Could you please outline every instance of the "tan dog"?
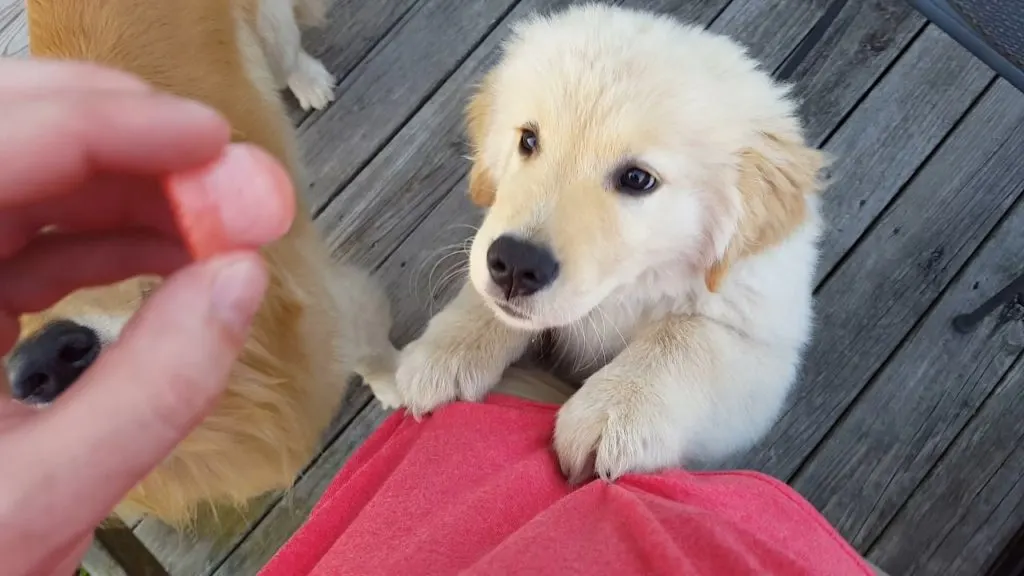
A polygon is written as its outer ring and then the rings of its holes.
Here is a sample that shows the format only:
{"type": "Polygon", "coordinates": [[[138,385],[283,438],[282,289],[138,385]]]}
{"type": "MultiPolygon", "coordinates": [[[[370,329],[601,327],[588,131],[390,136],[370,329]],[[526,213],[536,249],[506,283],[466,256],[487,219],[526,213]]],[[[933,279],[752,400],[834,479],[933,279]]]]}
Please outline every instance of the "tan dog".
{"type": "MultiPolygon", "coordinates": [[[[362,271],[333,264],[304,206],[300,206],[289,234],[262,252],[271,272],[271,283],[243,353],[235,367],[226,393],[213,413],[164,462],[129,494],[119,512],[129,515],[147,512],[175,525],[189,521],[202,503],[241,504],[260,494],[289,487],[317,449],[321,436],[339,405],[352,372],[390,371],[393,351],[388,338],[390,319],[387,300],[362,271]]],[[[276,89],[287,79],[306,78],[301,56],[293,10],[307,14],[323,13],[320,1],[310,0],[228,0],[28,0],[30,48],[35,56],[94,61],[136,74],[160,90],[196,99],[216,108],[232,123],[234,139],[261,145],[289,168],[297,191],[304,189],[294,134],[276,89]],[[293,30],[295,34],[266,35],[267,20],[293,30]],[[300,55],[296,61],[280,54],[300,55]]],[[[21,342],[7,362],[16,397],[45,404],[70,385],[104,345],[110,344],[160,279],[135,278],[116,285],[79,291],[41,314],[23,317],[21,342]]]]}
{"type": "Polygon", "coordinates": [[[497,384],[504,370],[547,332],[559,370],[584,384],[560,411],[553,441],[564,471],[575,481],[596,472],[605,477],[717,459],[754,443],[773,425],[796,374],[811,330],[813,281],[817,252],[820,153],[807,146],[788,94],[732,41],[659,15],[588,4],[547,17],[534,17],[516,26],[499,64],[487,74],[466,111],[473,151],[469,194],[489,210],[473,241],[467,286],[402,353],[396,381],[405,404],[419,414],[456,399],[478,400],[497,384]]]}

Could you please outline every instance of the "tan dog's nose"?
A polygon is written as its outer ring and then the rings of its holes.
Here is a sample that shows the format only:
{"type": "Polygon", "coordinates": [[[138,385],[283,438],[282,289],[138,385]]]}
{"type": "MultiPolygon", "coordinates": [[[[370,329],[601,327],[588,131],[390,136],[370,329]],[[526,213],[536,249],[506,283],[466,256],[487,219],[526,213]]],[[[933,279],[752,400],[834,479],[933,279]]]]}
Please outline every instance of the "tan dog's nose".
{"type": "Polygon", "coordinates": [[[518,296],[529,296],[549,285],[555,280],[559,272],[559,263],[547,248],[509,235],[502,235],[491,244],[487,252],[487,262],[490,275],[495,284],[503,290],[506,300],[518,296]]]}
{"type": "Polygon", "coordinates": [[[38,333],[17,346],[7,361],[7,369],[14,397],[26,403],[50,403],[73,383],[92,363],[99,355],[102,345],[96,332],[89,328],[67,320],[51,323],[38,333]]]}

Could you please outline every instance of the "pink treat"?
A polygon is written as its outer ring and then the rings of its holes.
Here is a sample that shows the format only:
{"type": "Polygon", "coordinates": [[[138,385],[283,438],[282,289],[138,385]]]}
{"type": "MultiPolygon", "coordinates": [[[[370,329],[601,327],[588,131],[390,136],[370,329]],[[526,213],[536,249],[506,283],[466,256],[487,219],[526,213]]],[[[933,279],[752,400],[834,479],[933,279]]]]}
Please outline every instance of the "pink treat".
{"type": "Polygon", "coordinates": [[[218,160],[206,166],[187,172],[172,174],[165,178],[164,190],[179,230],[190,253],[197,260],[238,249],[253,249],[282,236],[289,229],[295,214],[294,190],[289,176],[273,158],[257,148],[246,145],[230,145],[218,160]]]}

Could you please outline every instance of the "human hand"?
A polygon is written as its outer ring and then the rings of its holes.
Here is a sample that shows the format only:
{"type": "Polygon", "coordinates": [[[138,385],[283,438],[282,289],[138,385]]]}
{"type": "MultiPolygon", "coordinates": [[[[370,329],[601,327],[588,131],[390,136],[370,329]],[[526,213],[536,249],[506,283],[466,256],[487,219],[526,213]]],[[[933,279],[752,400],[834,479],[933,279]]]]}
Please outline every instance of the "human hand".
{"type": "MultiPolygon", "coordinates": [[[[285,171],[267,155],[251,147],[229,144],[230,128],[222,117],[202,106],[155,92],[131,76],[85,64],[32,61],[0,61],[0,216],[0,356],[8,353],[18,337],[18,316],[46,308],[77,288],[110,283],[144,273],[169,276],[110,347],[67,391],[42,411],[0,397],[0,553],[6,574],[72,574],[90,542],[93,530],[112,510],[122,497],[170,452],[212,408],[226,384],[228,372],[240,350],[268,280],[256,247],[280,237],[291,224],[292,212],[280,210],[280,186],[289,186],[285,171]],[[191,263],[160,185],[169,173],[185,173],[178,185],[205,188],[222,212],[225,237],[237,251],[191,263]],[[219,186],[244,182],[245,198],[217,196],[219,186]]],[[[9,388],[0,370],[0,393],[9,388]]]]}

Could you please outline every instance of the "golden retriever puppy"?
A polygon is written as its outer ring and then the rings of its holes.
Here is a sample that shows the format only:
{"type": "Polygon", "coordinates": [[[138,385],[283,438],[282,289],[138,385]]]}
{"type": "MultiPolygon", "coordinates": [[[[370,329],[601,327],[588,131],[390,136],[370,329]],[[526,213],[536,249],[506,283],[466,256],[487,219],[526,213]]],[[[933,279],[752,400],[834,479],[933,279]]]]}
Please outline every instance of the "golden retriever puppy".
{"type": "Polygon", "coordinates": [[[817,257],[819,172],[823,157],[805,143],[794,105],[787,95],[735,42],[663,16],[600,5],[584,5],[554,15],[534,17],[516,26],[498,65],[486,75],[467,108],[468,133],[473,147],[469,194],[489,211],[474,238],[469,258],[469,283],[401,354],[396,379],[404,404],[419,415],[456,399],[479,400],[498,383],[504,371],[538,340],[548,341],[558,369],[584,384],[560,410],[553,442],[564,472],[574,481],[596,474],[607,477],[717,459],[757,442],[775,421],[794,379],[811,330],[813,277],[817,257]]]}
{"type": "MultiPolygon", "coordinates": [[[[261,251],[271,272],[270,285],[243,352],[234,369],[227,391],[212,414],[155,470],[130,493],[119,510],[122,516],[148,513],[177,526],[190,521],[201,504],[241,504],[265,492],[288,488],[318,448],[322,435],[342,400],[351,373],[393,372],[393,349],[388,339],[390,313],[387,299],[363,271],[333,264],[302,202],[288,235],[261,251]]],[[[234,139],[261,145],[289,168],[296,190],[305,190],[293,131],[281,101],[268,56],[296,49],[296,45],[262,48],[261,23],[294,7],[291,0],[28,0],[30,49],[34,56],[92,61],[136,74],[157,89],[199,100],[219,110],[231,123],[234,139]]],[[[161,279],[145,277],[76,292],[43,313],[22,317],[22,338],[6,362],[15,397],[44,406],[68,387],[111,342],[161,279]]]]}

